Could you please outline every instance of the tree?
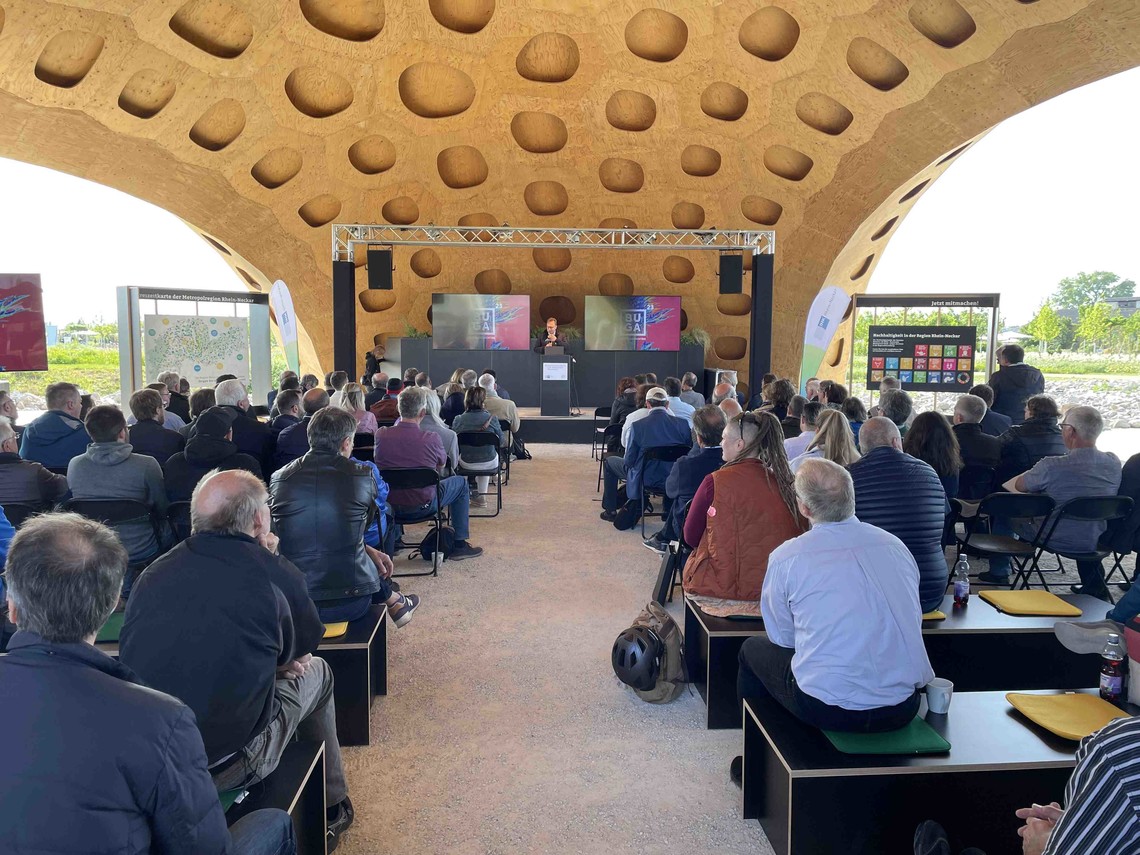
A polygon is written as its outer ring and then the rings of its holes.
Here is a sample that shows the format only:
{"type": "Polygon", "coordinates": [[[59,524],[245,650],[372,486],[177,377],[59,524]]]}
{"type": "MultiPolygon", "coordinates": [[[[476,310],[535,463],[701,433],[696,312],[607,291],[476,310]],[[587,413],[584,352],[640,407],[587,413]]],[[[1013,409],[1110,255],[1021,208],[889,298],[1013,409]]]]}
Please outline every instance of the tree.
{"type": "Polygon", "coordinates": [[[1078,310],[1109,299],[1127,298],[1133,296],[1136,285],[1133,280],[1122,280],[1120,276],[1114,273],[1103,271],[1098,271],[1091,273],[1081,272],[1075,276],[1062,279],[1050,301],[1056,308],[1078,310]]]}
{"type": "Polygon", "coordinates": [[[1109,339],[1114,323],[1115,310],[1105,302],[1097,302],[1080,308],[1076,336],[1084,346],[1090,350],[1095,349],[1098,345],[1102,345],[1109,339]]]}
{"type": "Polygon", "coordinates": [[[1032,336],[1041,344],[1043,353],[1048,354],[1049,343],[1060,338],[1064,331],[1062,320],[1048,303],[1044,303],[1032,321],[1023,328],[1023,332],[1032,336]]]}

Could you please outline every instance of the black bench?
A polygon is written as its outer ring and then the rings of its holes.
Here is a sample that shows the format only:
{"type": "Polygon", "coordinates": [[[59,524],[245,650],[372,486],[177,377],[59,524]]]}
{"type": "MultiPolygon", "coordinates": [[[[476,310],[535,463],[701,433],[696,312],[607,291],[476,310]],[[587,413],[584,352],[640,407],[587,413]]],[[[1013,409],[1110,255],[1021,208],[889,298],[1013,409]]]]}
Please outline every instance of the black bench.
{"type": "Polygon", "coordinates": [[[326,660],[333,672],[338,741],[343,746],[367,745],[371,743],[370,725],[372,700],[378,695],[387,695],[387,657],[386,632],[387,606],[379,604],[372,606],[365,616],[349,623],[347,632],[342,637],[323,640],[316,654],[326,660]]]}
{"type": "Polygon", "coordinates": [[[226,823],[231,825],[244,816],[258,809],[274,808],[286,811],[293,821],[298,855],[326,855],[325,756],[323,742],[293,742],[287,746],[276,769],[264,780],[249,786],[247,794],[226,812],[226,823]]]}
{"type": "Polygon", "coordinates": [[[920,713],[953,747],[942,755],[847,755],[836,750],[820,730],[802,723],[771,698],[745,700],[744,719],[743,817],[759,820],[777,855],[800,855],[911,852],[914,829],[923,820],[936,819],[960,846],[976,846],[989,853],[1020,852],[1015,809],[1035,803],[1060,802],[1073,767],[1076,745],[1030,723],[1010,707],[1002,692],[955,692],[948,715],[928,714],[924,702],[920,713]]]}
{"type": "Polygon", "coordinates": [[[740,727],[740,714],[736,688],[739,650],[746,639],[763,632],[763,621],[759,619],[740,620],[717,617],[706,613],[686,597],[684,630],[686,666],[690,682],[694,684],[706,705],[706,723],[708,730],[740,727]]]}

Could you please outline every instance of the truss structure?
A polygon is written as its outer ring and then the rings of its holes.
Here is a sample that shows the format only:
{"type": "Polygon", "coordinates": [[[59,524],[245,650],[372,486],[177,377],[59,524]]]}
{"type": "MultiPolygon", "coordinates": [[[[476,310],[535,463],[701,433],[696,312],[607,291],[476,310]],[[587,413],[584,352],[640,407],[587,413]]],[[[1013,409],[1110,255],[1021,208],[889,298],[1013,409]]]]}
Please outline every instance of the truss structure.
{"type": "Polygon", "coordinates": [[[382,246],[440,246],[541,248],[555,246],[579,248],[656,250],[708,250],[724,252],[750,252],[754,254],[775,254],[775,231],[758,231],[606,229],[542,228],[437,226],[356,224],[334,224],[332,228],[332,261],[354,261],[355,247],[360,244],[382,246]]]}

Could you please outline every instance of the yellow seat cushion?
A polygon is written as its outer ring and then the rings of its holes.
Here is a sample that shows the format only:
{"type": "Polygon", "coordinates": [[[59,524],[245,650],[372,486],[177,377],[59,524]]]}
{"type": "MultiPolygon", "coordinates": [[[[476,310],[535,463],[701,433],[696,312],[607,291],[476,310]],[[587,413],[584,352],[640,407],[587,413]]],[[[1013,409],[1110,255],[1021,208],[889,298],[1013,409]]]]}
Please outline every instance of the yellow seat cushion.
{"type": "Polygon", "coordinates": [[[1013,591],[1007,590],[993,591],[987,590],[980,593],[981,598],[1005,613],[1020,616],[1057,616],[1076,617],[1082,614],[1081,609],[1065,601],[1048,591],[1036,590],[1013,591]]]}
{"type": "Polygon", "coordinates": [[[943,611],[935,609],[922,615],[922,620],[927,621],[940,621],[946,619],[946,615],[943,611]]]}
{"type": "Polygon", "coordinates": [[[329,639],[338,638],[346,634],[348,627],[348,622],[336,622],[325,625],[324,639],[329,639]]]}
{"type": "Polygon", "coordinates": [[[1114,719],[1130,717],[1125,712],[1096,695],[1078,693],[1047,695],[1008,693],[1005,698],[1020,713],[1038,725],[1063,738],[1078,741],[1096,732],[1114,719]]]}

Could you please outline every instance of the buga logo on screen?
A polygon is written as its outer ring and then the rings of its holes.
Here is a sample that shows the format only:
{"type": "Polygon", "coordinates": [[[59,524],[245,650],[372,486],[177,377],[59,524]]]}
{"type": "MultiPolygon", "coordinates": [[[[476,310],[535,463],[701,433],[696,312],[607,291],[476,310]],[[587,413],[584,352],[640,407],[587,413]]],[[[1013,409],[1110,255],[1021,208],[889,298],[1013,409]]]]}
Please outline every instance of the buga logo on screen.
{"type": "Polygon", "coordinates": [[[493,306],[489,308],[483,308],[478,310],[473,320],[476,334],[486,336],[494,336],[496,331],[496,310],[493,306]]]}
{"type": "Polygon", "coordinates": [[[625,334],[631,338],[644,338],[647,334],[647,313],[646,309],[625,309],[623,312],[623,321],[625,334]]]}

